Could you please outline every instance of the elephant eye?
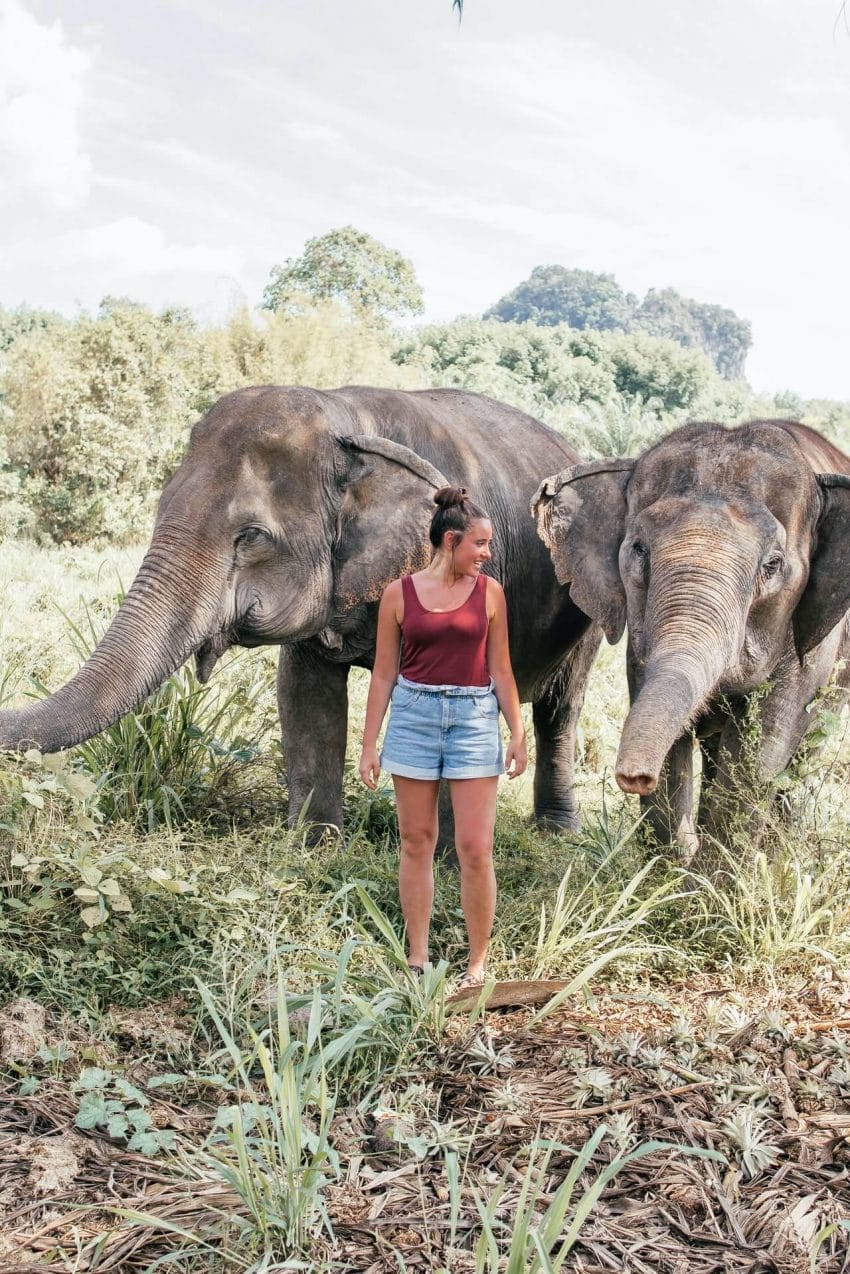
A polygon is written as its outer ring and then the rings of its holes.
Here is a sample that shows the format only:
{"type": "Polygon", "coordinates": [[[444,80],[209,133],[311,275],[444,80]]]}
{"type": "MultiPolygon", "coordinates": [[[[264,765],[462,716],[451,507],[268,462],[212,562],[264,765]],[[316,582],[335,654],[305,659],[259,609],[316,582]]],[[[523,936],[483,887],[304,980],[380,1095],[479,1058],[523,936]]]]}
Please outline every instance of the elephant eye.
{"type": "Polygon", "coordinates": [[[624,564],[627,568],[630,576],[635,583],[645,587],[648,583],[649,569],[649,548],[639,537],[627,542],[627,553],[624,564]]]}
{"type": "Polygon", "coordinates": [[[257,544],[269,538],[268,532],[263,528],[256,526],[248,526],[238,533],[235,540],[235,544],[240,547],[249,547],[257,544]]]}
{"type": "Polygon", "coordinates": [[[774,553],[764,560],[761,567],[761,576],[763,581],[768,581],[775,577],[782,567],[784,562],[782,554],[778,553],[774,553]]]}

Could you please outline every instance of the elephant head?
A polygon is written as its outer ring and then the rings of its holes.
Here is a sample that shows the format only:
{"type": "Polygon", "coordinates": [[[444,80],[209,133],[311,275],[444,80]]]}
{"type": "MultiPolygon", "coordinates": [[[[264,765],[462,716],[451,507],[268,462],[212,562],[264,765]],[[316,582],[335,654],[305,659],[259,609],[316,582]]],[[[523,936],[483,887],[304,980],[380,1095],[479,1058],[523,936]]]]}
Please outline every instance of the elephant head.
{"type": "Polygon", "coordinates": [[[550,550],[560,583],[569,584],[572,599],[616,642],[628,622],[631,659],[637,690],[622,733],[616,768],[617,783],[626,791],[647,795],[655,790],[666,754],[714,694],[744,694],[767,680],[794,645],[800,661],[834,629],[850,605],[850,476],[850,460],[808,428],[787,422],[757,421],[730,429],[714,424],[691,424],[678,429],[639,457],[578,465],[542,482],[533,504],[539,533],[550,550]],[[824,463],[842,473],[816,473],[824,463]]]}
{"type": "Polygon", "coordinates": [[[93,736],[133,707],[194,653],[201,679],[206,680],[218,656],[230,646],[288,642],[319,635],[330,650],[369,639],[362,631],[366,603],[377,600],[386,582],[403,572],[416,569],[428,561],[428,529],[434,489],[447,481],[437,469],[409,447],[364,430],[349,405],[327,392],[266,387],[238,391],[221,399],[193,429],[185,457],[161,496],[151,544],[130,590],[102,641],[74,678],[49,698],[24,710],[0,712],[0,747],[33,746],[53,752],[93,736]]]}

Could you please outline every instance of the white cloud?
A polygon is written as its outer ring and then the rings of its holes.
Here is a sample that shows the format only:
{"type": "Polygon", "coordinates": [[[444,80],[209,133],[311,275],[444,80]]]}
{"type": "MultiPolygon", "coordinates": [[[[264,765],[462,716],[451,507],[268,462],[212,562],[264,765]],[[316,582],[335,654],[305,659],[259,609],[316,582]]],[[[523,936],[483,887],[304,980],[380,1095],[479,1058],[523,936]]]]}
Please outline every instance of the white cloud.
{"type": "Polygon", "coordinates": [[[754,384],[850,396],[844,308],[850,282],[845,223],[850,199],[849,41],[843,27],[835,28],[836,0],[723,0],[719,6],[671,6],[668,0],[565,6],[562,0],[536,0],[533,20],[519,20],[516,0],[469,5],[459,28],[446,4],[410,8],[375,0],[253,6],[249,22],[237,0],[184,0],[171,6],[65,5],[59,0],[0,0],[0,194],[8,259],[0,265],[0,302],[92,308],[105,293],[127,294],[150,304],[186,303],[208,318],[227,311],[237,290],[255,305],[270,268],[334,225],[355,224],[411,257],[425,288],[429,319],[482,311],[541,264],[556,263],[611,273],[631,292],[667,286],[698,299],[726,305],[753,320],[755,341],[749,368],[754,384]]]}
{"type": "Polygon", "coordinates": [[[70,209],[85,200],[89,190],[91,162],[82,145],[78,120],[83,99],[83,79],[91,63],[88,54],[67,42],[60,22],[42,26],[17,0],[0,0],[0,172],[7,189],[14,186],[39,193],[57,208],[70,209]]]}
{"type": "Polygon", "coordinates": [[[294,139],[312,144],[337,145],[343,140],[342,135],[337,129],[323,124],[294,120],[289,123],[288,128],[289,133],[294,139]]]}
{"type": "Polygon", "coordinates": [[[244,271],[243,250],[229,246],[211,246],[203,242],[183,243],[169,241],[161,227],[135,217],[123,217],[108,223],[60,233],[51,238],[31,237],[15,244],[4,267],[0,267],[0,293],[12,303],[18,300],[68,311],[78,306],[93,310],[105,295],[126,295],[152,305],[195,303],[200,308],[235,294],[235,284],[244,271]]]}

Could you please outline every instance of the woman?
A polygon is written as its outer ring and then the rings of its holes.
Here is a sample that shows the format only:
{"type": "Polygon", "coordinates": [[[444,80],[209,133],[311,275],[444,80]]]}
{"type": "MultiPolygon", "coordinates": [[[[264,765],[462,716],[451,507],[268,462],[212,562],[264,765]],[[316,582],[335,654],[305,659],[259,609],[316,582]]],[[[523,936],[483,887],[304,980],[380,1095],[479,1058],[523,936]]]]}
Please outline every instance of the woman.
{"type": "Polygon", "coordinates": [[[410,969],[419,974],[428,959],[428,939],[433,897],[433,860],[438,830],[439,779],[448,780],[455,820],[455,841],[461,876],[461,900],[469,941],[468,967],[460,989],[483,985],[496,899],[493,846],[498,776],[507,770],[510,779],[521,775],[527,766],[527,748],[517,689],[510,663],[505,599],[501,585],[481,572],[491,556],[492,527],[488,516],[467,497],[465,488],[445,487],[435,493],[436,510],[429,531],[434,556],[426,569],[392,582],[383,593],[379,610],[376,652],[368,697],[359,772],[366,786],[375,789],[382,764],[393,776],[401,842],[399,892],[407,929],[410,969]],[[498,720],[500,708],[512,735],[504,762],[498,720]],[[377,750],[378,735],[390,700],[393,706],[381,757],[377,750]]]}

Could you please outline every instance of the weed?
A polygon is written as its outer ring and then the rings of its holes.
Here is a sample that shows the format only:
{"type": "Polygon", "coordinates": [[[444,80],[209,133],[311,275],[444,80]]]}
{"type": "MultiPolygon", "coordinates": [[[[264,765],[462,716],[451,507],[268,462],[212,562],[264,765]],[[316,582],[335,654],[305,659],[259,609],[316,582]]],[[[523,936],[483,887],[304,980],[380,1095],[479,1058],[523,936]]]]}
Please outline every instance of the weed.
{"type": "Polygon", "coordinates": [[[559,885],[550,911],[542,905],[532,975],[538,978],[575,967],[588,957],[595,957],[585,970],[586,976],[580,984],[572,986],[571,995],[611,961],[627,955],[636,955],[646,951],[650,944],[633,940],[636,932],[645,926],[655,910],[674,897],[674,880],[663,880],[641,898],[641,888],[650,878],[657,861],[653,858],[622,886],[599,883],[612,859],[619,855],[621,846],[618,842],[611,849],[586,883],[576,886],[573,882],[573,868],[569,867],[559,885]]]}
{"type": "MultiPolygon", "coordinates": [[[[267,719],[251,725],[255,708],[269,687],[264,660],[253,660],[249,676],[236,676],[201,685],[189,664],[172,674],[139,708],[78,747],[75,752],[100,788],[100,806],[106,819],[125,819],[150,832],[161,823],[170,828],[200,813],[211,794],[238,766],[255,757],[270,724],[267,719]]],[[[86,605],[84,627],[65,616],[75,648],[81,659],[87,659],[102,636],[102,624],[91,608],[86,605]]],[[[121,592],[113,599],[116,609],[123,599],[121,592]]],[[[228,662],[239,662],[238,654],[228,662]]]]}
{"type": "Polygon", "coordinates": [[[750,1180],[764,1170],[777,1162],[781,1152],[779,1147],[770,1141],[766,1127],[766,1120],[764,1114],[751,1106],[742,1106],[721,1124],[720,1131],[743,1167],[745,1179],[750,1180]]]}
{"type": "Polygon", "coordinates": [[[74,1122],[82,1130],[102,1128],[111,1139],[126,1142],[128,1150],[150,1156],[174,1147],[175,1133],[157,1128],[148,1109],[149,1099],[140,1089],[119,1075],[108,1072],[96,1067],[88,1067],[83,1070],[71,1089],[79,1098],[79,1106],[74,1122]]]}
{"type": "Polygon", "coordinates": [[[703,917],[703,925],[712,931],[714,946],[721,945],[738,965],[776,974],[811,958],[831,964],[849,947],[848,907],[841,900],[840,882],[847,876],[848,851],[836,852],[832,860],[820,871],[807,870],[795,852],[785,844],[771,861],[762,850],[741,854],[717,845],[716,851],[721,868],[712,877],[692,876],[696,891],[693,897],[703,917]]]}
{"type": "Polygon", "coordinates": [[[532,1144],[530,1160],[523,1173],[520,1194],[507,1222],[501,1218],[501,1205],[509,1179],[507,1173],[485,1201],[478,1191],[474,1191],[480,1224],[480,1233],[475,1252],[475,1272],[480,1274],[556,1274],[565,1268],[570,1253],[604,1190],[621,1171],[637,1160],[660,1151],[699,1156],[725,1162],[719,1153],[653,1141],[645,1142],[617,1156],[589,1182],[582,1181],[597,1150],[608,1133],[608,1126],[602,1123],[579,1151],[555,1142],[538,1140],[532,1144]],[[550,1201],[546,1202],[546,1180],[552,1157],[556,1151],[574,1156],[568,1173],[550,1201]]]}

